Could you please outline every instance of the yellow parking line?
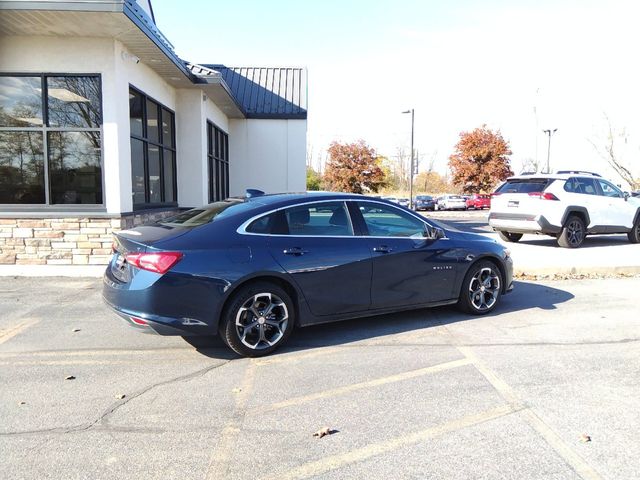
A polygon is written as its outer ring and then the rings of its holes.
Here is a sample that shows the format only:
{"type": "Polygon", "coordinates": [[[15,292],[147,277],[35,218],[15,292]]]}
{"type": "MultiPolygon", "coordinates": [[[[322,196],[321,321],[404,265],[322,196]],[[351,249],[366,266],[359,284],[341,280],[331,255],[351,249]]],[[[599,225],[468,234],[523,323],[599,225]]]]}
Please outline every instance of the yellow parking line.
{"type": "Polygon", "coordinates": [[[58,351],[18,352],[10,352],[0,353],[0,359],[27,357],[82,357],[105,356],[129,356],[138,355],[161,354],[192,354],[197,353],[194,348],[188,347],[183,348],[170,348],[148,349],[135,350],[123,349],[113,349],[105,350],[97,349],[93,350],[89,349],[85,350],[72,350],[66,351],[64,350],[58,351]]]}
{"type": "Polygon", "coordinates": [[[500,394],[506,401],[523,411],[523,417],[531,427],[535,429],[545,440],[558,455],[585,480],[601,480],[602,478],[594,469],[562,440],[560,436],[543,421],[535,412],[528,408],[524,408],[524,403],[510,386],[488,367],[486,363],[476,356],[474,352],[468,347],[460,346],[456,348],[466,357],[500,394]]]}
{"type": "Polygon", "coordinates": [[[228,478],[229,469],[233,453],[243,424],[249,397],[253,389],[257,367],[255,360],[250,360],[245,372],[241,386],[236,394],[234,411],[232,415],[221,433],[220,439],[216,447],[212,453],[205,479],[210,480],[224,479],[228,478]]]}
{"type": "Polygon", "coordinates": [[[86,365],[124,365],[137,364],[137,360],[126,361],[124,360],[36,360],[32,361],[0,361],[0,366],[60,366],[79,365],[77,366],[86,365]]]}
{"type": "Polygon", "coordinates": [[[14,337],[23,332],[30,327],[34,325],[40,321],[40,319],[30,319],[10,328],[5,331],[0,331],[0,344],[4,343],[14,337]]]}
{"type": "Polygon", "coordinates": [[[247,413],[250,415],[260,415],[264,413],[305,403],[316,400],[323,399],[354,392],[360,390],[384,385],[410,379],[451,369],[460,367],[472,363],[468,358],[461,359],[394,375],[340,387],[293,398],[272,404],[268,406],[255,409],[247,413]]]}
{"type": "Polygon", "coordinates": [[[298,352],[276,356],[258,360],[256,361],[256,365],[261,366],[297,361],[335,353],[342,349],[337,347],[332,348],[323,348],[321,349],[303,352],[298,352]]]}
{"type": "Polygon", "coordinates": [[[516,411],[512,405],[504,405],[480,413],[463,417],[429,428],[420,431],[409,433],[384,441],[370,444],[364,447],[340,454],[327,457],[301,465],[286,472],[265,478],[269,480],[298,480],[321,475],[344,466],[366,460],[372,457],[395,451],[427,440],[508,415],[516,411]]]}

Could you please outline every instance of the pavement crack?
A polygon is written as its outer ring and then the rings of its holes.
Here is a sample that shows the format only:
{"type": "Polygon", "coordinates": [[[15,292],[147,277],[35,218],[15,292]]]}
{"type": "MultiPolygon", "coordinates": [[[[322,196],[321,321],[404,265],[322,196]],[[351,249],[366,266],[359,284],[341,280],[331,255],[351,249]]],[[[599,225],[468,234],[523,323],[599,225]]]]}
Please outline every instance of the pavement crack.
{"type": "Polygon", "coordinates": [[[108,430],[112,428],[119,430],[126,427],[111,427],[109,420],[116,411],[131,401],[159,387],[183,381],[189,381],[193,379],[202,377],[208,373],[224,366],[233,360],[227,360],[222,363],[209,366],[187,374],[178,376],[149,385],[127,396],[123,399],[115,402],[104,411],[99,417],[92,421],[65,427],[53,427],[55,428],[0,433],[0,437],[5,437],[27,435],[52,434],[66,434],[87,431],[94,428],[98,428],[101,430],[108,430]]]}

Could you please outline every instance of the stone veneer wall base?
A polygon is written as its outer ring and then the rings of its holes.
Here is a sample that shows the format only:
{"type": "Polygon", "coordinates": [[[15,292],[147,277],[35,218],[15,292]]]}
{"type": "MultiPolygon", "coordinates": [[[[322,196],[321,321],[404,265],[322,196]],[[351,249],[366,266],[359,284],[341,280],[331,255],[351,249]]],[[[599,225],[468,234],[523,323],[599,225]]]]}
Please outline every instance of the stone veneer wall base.
{"type": "Polygon", "coordinates": [[[112,257],[113,232],[166,218],[180,211],[176,209],[158,212],[129,214],[110,217],[72,216],[61,216],[57,218],[8,218],[0,215],[0,264],[11,265],[107,265],[112,257]]]}

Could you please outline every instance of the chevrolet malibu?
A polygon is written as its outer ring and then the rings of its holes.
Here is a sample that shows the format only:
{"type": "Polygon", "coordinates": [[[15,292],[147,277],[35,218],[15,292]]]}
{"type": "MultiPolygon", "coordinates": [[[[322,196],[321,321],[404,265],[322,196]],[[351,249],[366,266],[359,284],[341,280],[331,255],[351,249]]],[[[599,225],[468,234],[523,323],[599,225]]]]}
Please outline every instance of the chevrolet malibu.
{"type": "Polygon", "coordinates": [[[157,223],[119,232],[115,236],[113,257],[104,275],[103,296],[107,304],[134,328],[163,335],[218,335],[237,354],[254,357],[269,354],[286,342],[294,328],[351,318],[455,303],[463,311],[472,314],[485,314],[494,310],[503,295],[512,289],[512,262],[507,248],[486,237],[445,228],[409,210],[387,201],[359,195],[324,192],[264,195],[258,191],[250,191],[246,198],[232,198],[187,211],[157,223]]]}

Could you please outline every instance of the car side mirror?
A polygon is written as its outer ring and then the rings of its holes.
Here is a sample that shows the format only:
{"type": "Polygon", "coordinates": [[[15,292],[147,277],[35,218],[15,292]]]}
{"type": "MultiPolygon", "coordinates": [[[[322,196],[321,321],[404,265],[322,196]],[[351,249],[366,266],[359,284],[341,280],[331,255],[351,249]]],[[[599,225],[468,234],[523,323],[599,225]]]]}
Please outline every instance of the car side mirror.
{"type": "Polygon", "coordinates": [[[626,191],[624,193],[623,191],[623,196],[626,202],[630,196],[630,193],[626,191]]]}
{"type": "Polygon", "coordinates": [[[445,237],[445,235],[444,231],[440,228],[425,224],[425,228],[423,234],[424,237],[431,240],[437,240],[445,237]]]}

